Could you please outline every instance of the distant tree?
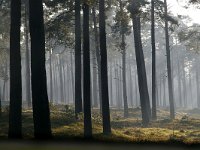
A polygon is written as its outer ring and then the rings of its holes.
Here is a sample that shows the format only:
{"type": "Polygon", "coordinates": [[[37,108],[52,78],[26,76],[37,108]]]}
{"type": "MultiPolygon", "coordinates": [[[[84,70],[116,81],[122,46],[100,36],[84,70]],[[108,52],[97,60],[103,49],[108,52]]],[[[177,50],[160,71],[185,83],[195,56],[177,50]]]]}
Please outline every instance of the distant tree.
{"type": "Polygon", "coordinates": [[[100,45],[101,63],[101,79],[102,103],[102,108],[103,126],[103,133],[105,134],[109,134],[111,133],[110,118],[109,100],[108,87],[108,79],[107,56],[106,38],[105,19],[105,1],[103,0],[99,0],[99,27],[100,39],[99,37],[100,45]]]}
{"type": "Polygon", "coordinates": [[[9,119],[9,126],[8,137],[11,138],[22,138],[22,89],[21,69],[21,63],[20,44],[20,37],[21,17],[21,1],[19,0],[12,0],[11,3],[11,19],[10,38],[10,100],[9,119]]]}
{"type": "Polygon", "coordinates": [[[118,8],[116,10],[116,14],[114,18],[115,23],[112,27],[113,36],[114,36],[116,41],[120,40],[120,42],[115,42],[121,44],[115,44],[117,45],[115,46],[119,48],[122,55],[122,76],[123,88],[123,92],[124,110],[124,116],[125,118],[129,116],[128,112],[128,108],[127,91],[126,74],[127,71],[126,70],[126,36],[130,34],[130,28],[129,24],[130,18],[126,11],[126,7],[124,7],[128,4],[126,2],[122,2],[122,0],[118,0],[117,2],[116,0],[116,4],[118,8]]]}
{"type": "Polygon", "coordinates": [[[48,99],[47,90],[46,78],[45,59],[45,39],[44,30],[43,9],[43,4],[41,0],[30,0],[29,3],[29,18],[30,26],[31,48],[31,70],[32,92],[32,98],[33,114],[34,128],[34,132],[35,138],[40,139],[52,138],[50,137],[52,136],[51,131],[50,116],[48,99]]]}

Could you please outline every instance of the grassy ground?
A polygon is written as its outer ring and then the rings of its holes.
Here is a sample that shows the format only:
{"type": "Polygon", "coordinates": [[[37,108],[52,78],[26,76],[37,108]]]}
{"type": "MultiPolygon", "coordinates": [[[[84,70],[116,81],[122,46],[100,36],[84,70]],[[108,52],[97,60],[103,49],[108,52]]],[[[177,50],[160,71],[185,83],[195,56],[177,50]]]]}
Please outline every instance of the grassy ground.
{"type": "MultiPolygon", "coordinates": [[[[200,109],[186,110],[179,110],[176,115],[176,119],[172,121],[169,118],[169,114],[167,110],[163,109],[158,110],[158,121],[152,121],[149,126],[144,128],[141,123],[141,114],[139,108],[129,109],[130,117],[125,119],[123,117],[123,111],[119,110],[111,109],[111,118],[112,134],[108,136],[102,136],[102,121],[98,109],[93,109],[92,119],[93,123],[93,129],[94,139],[98,141],[121,142],[128,142],[132,143],[141,142],[150,142],[156,143],[160,142],[164,143],[171,142],[177,142],[189,144],[200,144],[200,109]]],[[[52,129],[53,135],[55,140],[65,140],[69,138],[83,138],[83,116],[81,113],[79,116],[79,120],[77,121],[75,120],[72,109],[68,108],[61,108],[51,107],[51,117],[52,129]]],[[[33,129],[32,112],[29,110],[23,110],[23,135],[24,139],[33,139],[33,129]]],[[[0,139],[7,139],[8,123],[8,113],[4,112],[0,118],[0,139]]]]}

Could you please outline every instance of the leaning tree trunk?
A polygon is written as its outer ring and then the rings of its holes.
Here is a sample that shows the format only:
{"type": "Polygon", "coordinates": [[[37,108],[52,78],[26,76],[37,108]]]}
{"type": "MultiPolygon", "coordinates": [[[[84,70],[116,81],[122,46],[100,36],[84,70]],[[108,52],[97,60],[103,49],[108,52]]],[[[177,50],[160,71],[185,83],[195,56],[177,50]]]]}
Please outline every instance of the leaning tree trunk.
{"type": "Polygon", "coordinates": [[[21,69],[21,62],[20,43],[20,36],[21,16],[21,1],[19,0],[12,0],[11,3],[11,19],[10,38],[10,100],[9,119],[9,126],[8,137],[11,138],[22,138],[22,88],[21,69]]]}
{"type": "Polygon", "coordinates": [[[173,86],[172,79],[171,64],[170,50],[169,41],[168,25],[167,15],[168,15],[167,5],[167,1],[165,0],[164,1],[165,17],[165,30],[166,46],[167,61],[167,65],[168,81],[168,86],[169,96],[170,112],[170,118],[173,119],[175,118],[174,101],[173,86]]]}
{"type": "Polygon", "coordinates": [[[30,0],[29,3],[29,11],[30,26],[31,48],[31,67],[32,95],[33,116],[34,126],[34,134],[35,138],[39,139],[43,139],[50,138],[51,136],[51,132],[50,115],[48,98],[47,91],[46,75],[45,62],[45,37],[44,30],[43,9],[43,4],[41,0],[30,0]]]}
{"type": "Polygon", "coordinates": [[[77,118],[78,113],[82,112],[82,79],[82,70],[81,72],[82,67],[81,60],[82,60],[81,53],[81,29],[80,12],[80,0],[75,0],[75,114],[77,118]]]}
{"type": "Polygon", "coordinates": [[[106,33],[105,16],[105,0],[100,0],[99,3],[99,20],[100,38],[100,45],[101,63],[101,81],[102,99],[102,108],[103,126],[103,133],[105,134],[109,134],[111,133],[110,118],[109,102],[108,87],[108,79],[107,62],[107,55],[106,38],[106,33]]]}
{"type": "Polygon", "coordinates": [[[83,21],[84,19],[83,26],[83,55],[84,73],[84,81],[83,86],[84,86],[83,90],[84,110],[84,136],[87,138],[92,137],[92,129],[91,112],[91,97],[90,90],[91,92],[90,81],[90,50],[89,27],[89,5],[86,3],[84,3],[83,6],[83,21]]]}
{"type": "Polygon", "coordinates": [[[135,14],[140,10],[137,9],[139,9],[134,0],[132,2],[131,8],[131,12],[133,24],[134,38],[135,44],[135,48],[136,60],[138,76],[138,81],[140,96],[141,107],[142,115],[142,121],[144,126],[147,126],[149,123],[151,114],[150,107],[149,96],[147,84],[146,70],[145,65],[143,50],[142,45],[141,37],[140,16],[135,14]]]}

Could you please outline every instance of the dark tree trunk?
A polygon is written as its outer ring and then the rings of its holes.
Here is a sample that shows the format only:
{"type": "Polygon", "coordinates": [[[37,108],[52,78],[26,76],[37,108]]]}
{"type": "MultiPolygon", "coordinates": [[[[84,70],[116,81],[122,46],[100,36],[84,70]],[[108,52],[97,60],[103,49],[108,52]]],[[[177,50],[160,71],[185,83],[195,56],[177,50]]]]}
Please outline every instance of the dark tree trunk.
{"type": "Polygon", "coordinates": [[[104,0],[100,0],[99,3],[99,20],[100,38],[100,45],[101,63],[101,81],[102,99],[102,108],[103,126],[103,133],[105,134],[109,134],[111,133],[110,118],[109,102],[108,87],[108,79],[107,62],[107,54],[106,37],[105,20],[105,2],[104,0]]]}
{"type": "Polygon", "coordinates": [[[136,13],[137,13],[139,8],[138,7],[134,0],[132,2],[132,12],[133,29],[134,33],[135,47],[136,58],[138,77],[138,81],[140,96],[141,107],[142,113],[142,121],[144,126],[147,126],[149,123],[151,114],[149,98],[147,83],[146,72],[143,50],[142,46],[141,35],[140,20],[140,16],[135,14],[136,13]]]}
{"type": "Polygon", "coordinates": [[[21,16],[21,1],[19,0],[12,0],[11,3],[11,19],[10,38],[10,100],[9,119],[9,126],[8,137],[11,138],[22,138],[22,88],[21,69],[21,62],[20,43],[20,36],[21,16]]]}
{"type": "Polygon", "coordinates": [[[168,13],[167,6],[167,2],[168,1],[164,0],[165,17],[165,30],[166,46],[167,61],[167,65],[168,81],[168,86],[169,96],[170,112],[170,118],[173,119],[175,118],[174,101],[173,87],[172,80],[171,64],[170,50],[169,41],[168,25],[167,15],[168,13]]]}
{"type": "Polygon", "coordinates": [[[154,0],[151,0],[151,36],[152,52],[152,119],[155,120],[157,119],[156,104],[156,54],[155,39],[155,22],[154,11],[154,7],[155,3],[154,0]]]}
{"type": "Polygon", "coordinates": [[[34,132],[35,138],[40,139],[44,139],[52,137],[51,133],[50,114],[49,109],[49,105],[47,91],[46,75],[45,62],[45,37],[44,30],[43,9],[43,4],[41,0],[30,0],[29,3],[30,32],[31,42],[31,71],[32,77],[31,75],[32,87],[32,98],[33,114],[34,128],[34,132]]]}
{"type": "Polygon", "coordinates": [[[97,88],[97,63],[96,58],[95,51],[96,50],[92,51],[92,59],[93,73],[93,80],[92,84],[93,86],[92,90],[93,96],[93,103],[94,101],[93,105],[96,109],[98,107],[98,103],[97,88]]]}
{"type": "Polygon", "coordinates": [[[28,33],[29,35],[28,22],[28,1],[26,1],[25,4],[25,29],[24,27],[25,33],[26,53],[25,52],[26,57],[26,99],[29,109],[31,106],[31,90],[30,75],[30,57],[29,42],[29,38],[28,33]]]}
{"type": "Polygon", "coordinates": [[[85,3],[83,5],[83,21],[84,19],[83,26],[83,56],[84,74],[84,79],[83,86],[84,86],[83,90],[84,110],[84,135],[87,139],[88,138],[92,137],[92,129],[91,112],[91,97],[90,92],[91,94],[90,83],[90,50],[89,27],[89,5],[85,3]]]}
{"type": "Polygon", "coordinates": [[[80,0],[75,0],[75,114],[77,117],[78,113],[82,112],[82,79],[82,75],[81,71],[82,67],[81,60],[82,60],[81,53],[81,28],[80,11],[80,0]]]}
{"type": "Polygon", "coordinates": [[[126,79],[126,57],[125,42],[125,38],[123,33],[122,36],[122,44],[121,42],[122,46],[122,74],[123,88],[123,92],[124,108],[124,117],[127,118],[129,116],[128,111],[128,107],[127,94],[126,79]]]}

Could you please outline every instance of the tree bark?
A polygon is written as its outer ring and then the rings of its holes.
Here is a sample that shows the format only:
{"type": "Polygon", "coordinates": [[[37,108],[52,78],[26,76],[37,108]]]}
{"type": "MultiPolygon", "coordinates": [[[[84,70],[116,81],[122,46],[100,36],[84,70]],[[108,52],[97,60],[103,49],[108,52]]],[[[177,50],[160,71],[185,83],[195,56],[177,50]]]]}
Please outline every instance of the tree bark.
{"type": "Polygon", "coordinates": [[[75,114],[77,118],[78,113],[82,112],[82,66],[81,61],[82,63],[81,50],[81,27],[80,12],[81,8],[80,7],[80,0],[75,0],[75,114]]]}
{"type": "Polygon", "coordinates": [[[8,137],[11,138],[22,138],[22,87],[21,68],[21,61],[20,42],[20,37],[21,17],[21,1],[19,0],[12,0],[11,3],[11,19],[10,38],[10,100],[9,119],[9,126],[8,137]]]}
{"type": "Polygon", "coordinates": [[[101,82],[102,100],[102,108],[103,126],[103,134],[109,134],[111,133],[110,118],[109,102],[108,87],[108,79],[107,62],[107,49],[106,40],[106,36],[105,13],[105,0],[100,0],[99,3],[99,20],[100,38],[100,45],[101,63],[101,82]]]}
{"type": "Polygon", "coordinates": [[[51,132],[50,115],[48,98],[47,91],[46,75],[45,62],[45,38],[44,29],[43,8],[43,4],[41,0],[30,0],[29,3],[29,11],[30,26],[31,48],[31,67],[32,95],[33,116],[34,126],[34,134],[35,138],[40,139],[44,139],[51,138],[52,135],[51,132]]]}
{"type": "Polygon", "coordinates": [[[83,85],[84,87],[83,91],[84,97],[83,95],[84,103],[84,135],[87,139],[88,138],[92,137],[92,129],[91,112],[91,97],[90,80],[90,50],[89,27],[89,5],[86,3],[84,3],[83,6],[83,21],[84,19],[83,26],[83,55],[84,73],[84,81],[83,85]]]}

